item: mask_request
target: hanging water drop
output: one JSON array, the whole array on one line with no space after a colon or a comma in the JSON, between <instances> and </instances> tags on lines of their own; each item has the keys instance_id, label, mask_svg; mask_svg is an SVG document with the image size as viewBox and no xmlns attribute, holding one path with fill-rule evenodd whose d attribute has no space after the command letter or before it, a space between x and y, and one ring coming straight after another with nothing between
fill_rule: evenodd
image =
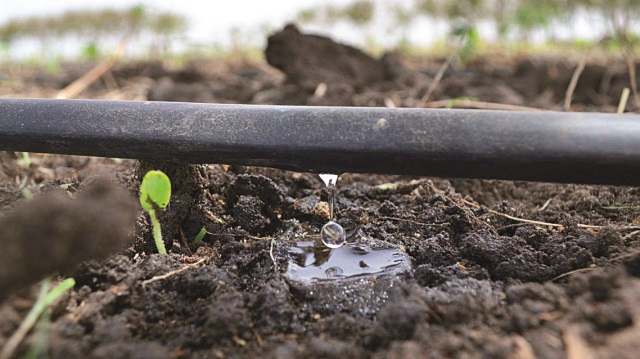
<instances>
[{"instance_id":1,"label":"hanging water drop","mask_svg":"<svg viewBox=\"0 0 640 359\"><path fill-rule=\"evenodd\" d=\"M319 176L324 183L326 187L335 186L336 183L338 178L338 175L334 174L319 174Z\"/></svg>"},{"instance_id":2,"label":"hanging water drop","mask_svg":"<svg viewBox=\"0 0 640 359\"><path fill-rule=\"evenodd\" d=\"M324 245L328 247L333 249L341 247L345 243L346 239L346 235L345 231L343 227L337 223L333 221L329 221L322 227L321 232L321 239Z\"/></svg>"},{"instance_id":3,"label":"hanging water drop","mask_svg":"<svg viewBox=\"0 0 640 359\"><path fill-rule=\"evenodd\" d=\"M323 181L328 190L328 196L329 216L329 220L332 221L334 220L334 216L335 194L335 185L338 179L338 175L332 174L318 174Z\"/></svg>"}]
</instances>

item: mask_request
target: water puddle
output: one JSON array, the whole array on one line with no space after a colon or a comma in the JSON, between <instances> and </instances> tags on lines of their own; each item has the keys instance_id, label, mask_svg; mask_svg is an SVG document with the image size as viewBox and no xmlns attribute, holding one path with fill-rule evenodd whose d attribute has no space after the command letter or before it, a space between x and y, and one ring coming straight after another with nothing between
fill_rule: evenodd
<instances>
[{"instance_id":1,"label":"water puddle","mask_svg":"<svg viewBox=\"0 0 640 359\"><path fill-rule=\"evenodd\" d=\"M291 293L300 301L307 311L324 315L336 313L350 313L356 315L373 316L388 299L390 290L401 283L404 277L412 268L411 260L404 251L388 243L374 239L365 235L356 228L347 231L335 220L336 184L339 175L331 174L319 174L326 187L328 194L327 202L329 206L329 221L321 228L319 236L311 236L294 241L288 240L286 248L290 257L286 273Z\"/></svg>"},{"instance_id":2,"label":"water puddle","mask_svg":"<svg viewBox=\"0 0 640 359\"><path fill-rule=\"evenodd\" d=\"M290 258L287 274L288 278L295 281L309 283L384 274L396 274L407 271L412 267L409 257L402 251L394 248L380 249L373 249L363 244L348 244L333 248L318 245L313 241L302 241L289 248Z\"/></svg>"},{"instance_id":3,"label":"water puddle","mask_svg":"<svg viewBox=\"0 0 640 359\"><path fill-rule=\"evenodd\" d=\"M335 218L336 186L338 175L332 174L318 174L326 187L328 195L329 219L322 227L319 234L302 237L287 237L285 248L288 252L289 258L285 275L291 292L307 311L321 315L329 315L337 313L350 313L354 315L374 316L389 297L390 290L401 283L408 272L412 270L411 258L401 249L389 243L371 238L356 227L346 231Z\"/></svg>"}]
</instances>

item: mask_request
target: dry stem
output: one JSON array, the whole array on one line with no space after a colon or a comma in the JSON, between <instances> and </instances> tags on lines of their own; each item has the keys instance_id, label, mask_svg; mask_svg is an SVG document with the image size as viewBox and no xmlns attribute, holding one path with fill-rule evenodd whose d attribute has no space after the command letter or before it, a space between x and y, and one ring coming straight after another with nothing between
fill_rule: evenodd
<instances>
[{"instance_id":1,"label":"dry stem","mask_svg":"<svg viewBox=\"0 0 640 359\"><path fill-rule=\"evenodd\" d=\"M573 74L565 94L564 108L565 112L570 110L572 98L576 88L577 84L582 73L586 65L586 56L583 56L578 66L575 70Z\"/></svg>"},{"instance_id":2,"label":"dry stem","mask_svg":"<svg viewBox=\"0 0 640 359\"><path fill-rule=\"evenodd\" d=\"M58 92L56 98L61 99L69 99L74 98L103 75L110 70L117 61L123 54L126 46L126 40L121 42L115 53L110 57L104 60L97 65L85 74L63 89Z\"/></svg>"},{"instance_id":3,"label":"dry stem","mask_svg":"<svg viewBox=\"0 0 640 359\"><path fill-rule=\"evenodd\" d=\"M150 279L142 281L142 285L144 286L150 283L167 278L180 273L186 270L194 267L202 263L207 259L203 258L198 261L194 263L189 264L179 269L171 271L163 275L161 275L155 276Z\"/></svg>"},{"instance_id":4,"label":"dry stem","mask_svg":"<svg viewBox=\"0 0 640 359\"><path fill-rule=\"evenodd\" d=\"M628 70L631 88L636 106L638 108L640 108L640 95L638 92L638 88L636 78L636 74L634 56L632 46L631 44L625 44L625 54Z\"/></svg>"},{"instance_id":5,"label":"dry stem","mask_svg":"<svg viewBox=\"0 0 640 359\"><path fill-rule=\"evenodd\" d=\"M182 241L190 255L191 256L193 256L193 253L189 247L187 240L185 236L181 227L179 227L179 231Z\"/></svg>"},{"instance_id":6,"label":"dry stem","mask_svg":"<svg viewBox=\"0 0 640 359\"><path fill-rule=\"evenodd\" d=\"M496 215L515 221L530 224L541 226L557 228L564 228L565 225L554 223L533 220L521 218L513 216L493 210L486 208L487 212ZM605 228L605 226L591 225L577 223L577 228L592 229L597 230ZM463 199L460 200L467 205L478 209L482 208L479 204ZM625 230L640 229L640 226L620 226L615 228L619 230ZM428 184L431 188L437 192L441 193L446 198L453 202L455 202L449 197L443 194L443 192L431 184Z\"/></svg>"},{"instance_id":7,"label":"dry stem","mask_svg":"<svg viewBox=\"0 0 640 359\"><path fill-rule=\"evenodd\" d=\"M441 108L450 107L453 102L455 108L456 107L478 109L496 110L517 111L542 111L542 109L531 107L515 105L497 103L478 101L468 100L445 100L433 101L425 104L421 107L430 108Z\"/></svg>"},{"instance_id":8,"label":"dry stem","mask_svg":"<svg viewBox=\"0 0 640 359\"><path fill-rule=\"evenodd\" d=\"M550 280L550 282L553 282L557 280L576 273L579 273L591 271L596 269L596 267L587 267L585 268L581 268L567 272L557 276Z\"/></svg>"},{"instance_id":9,"label":"dry stem","mask_svg":"<svg viewBox=\"0 0 640 359\"><path fill-rule=\"evenodd\" d=\"M626 108L630 92L629 88L625 87L622 92L618 106L617 111L618 114L623 114Z\"/></svg>"},{"instance_id":10,"label":"dry stem","mask_svg":"<svg viewBox=\"0 0 640 359\"><path fill-rule=\"evenodd\" d=\"M440 227L445 226L451 224L447 222L441 223L435 223L429 224L431 223L425 223L413 220L395 217L384 216L380 216L379 219L384 219L403 222L411 223L422 226L435 227Z\"/></svg>"},{"instance_id":11,"label":"dry stem","mask_svg":"<svg viewBox=\"0 0 640 359\"><path fill-rule=\"evenodd\" d=\"M418 107L425 107L429 101L431 96L441 81L446 71L450 66L453 61L460 51L466 40L466 36L464 36L456 47L455 47L446 60L440 67L433 80L430 84L427 90L424 95L421 99L419 103Z\"/></svg>"}]
</instances>

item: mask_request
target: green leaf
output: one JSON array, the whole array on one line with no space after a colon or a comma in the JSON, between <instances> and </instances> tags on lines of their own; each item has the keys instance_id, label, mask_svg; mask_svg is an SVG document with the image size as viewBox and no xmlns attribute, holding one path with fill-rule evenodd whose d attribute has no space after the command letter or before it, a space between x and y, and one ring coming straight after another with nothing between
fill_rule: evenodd
<instances>
[{"instance_id":1,"label":"green leaf","mask_svg":"<svg viewBox=\"0 0 640 359\"><path fill-rule=\"evenodd\" d=\"M171 195L171 183L167 175L161 171L151 170L145 175L141 184L140 191L140 202L143 208L148 211L153 211L159 208L162 209L168 205Z\"/></svg>"}]
</instances>

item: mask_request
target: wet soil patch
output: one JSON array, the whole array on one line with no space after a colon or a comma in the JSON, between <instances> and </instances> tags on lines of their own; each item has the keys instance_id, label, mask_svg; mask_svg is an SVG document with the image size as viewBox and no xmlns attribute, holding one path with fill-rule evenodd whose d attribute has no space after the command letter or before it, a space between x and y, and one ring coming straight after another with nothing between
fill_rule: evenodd
<instances>
[{"instance_id":1,"label":"wet soil patch","mask_svg":"<svg viewBox=\"0 0 640 359\"><path fill-rule=\"evenodd\" d=\"M576 186L544 185L522 185L518 191L537 190L527 197L505 195L490 208L525 217L546 220L564 218L565 227L553 228L515 223L463 204L461 194L447 181L412 180L393 177L344 175L344 183L338 182L337 221L357 229L356 242L383 240L401 248L410 258L414 269L395 275L326 281L311 285L287 277L284 273L292 256L286 244L297 240L318 241L318 231L327 218L313 210L326 197L324 185L313 177L275 170L237 173L219 166L195 166L183 173L199 173L198 186L184 185L200 194L192 197L191 211L174 213L175 225L190 233L204 225L209 233L199 246L188 243L195 255L190 256L179 234L166 237L173 245L169 256L154 255L151 246L102 261L89 261L68 273L79 283L52 320L50 350L51 357L284 357L355 355L359 357L406 357L427 351L436 359L454 356L511 358L523 351L542 357L566 357L565 336L577 336L588 348L605 353L610 341L632 346L628 336L637 333L638 309L634 297L640 289L636 233L621 227L631 225L628 215L594 214L593 207L581 205L581 197L563 199L559 193ZM16 297L5 301L1 309L5 315L2 335L10 335L24 309ZM603 192L612 204L638 200L635 188L588 187L584 190ZM555 205L537 213L531 199L537 196L554 196ZM591 219L606 227L596 230L579 228L574 217ZM485 189L510 192L512 182L491 182ZM137 231L140 243L149 242L143 222ZM307 199L310 204L302 207L289 193ZM583 271L552 281L555 277L575 270ZM20 214L20 205L2 220ZM43 194L35 200L57 203ZM299 187L286 186L282 176ZM559 346L548 340L557 337Z\"/></svg>"},{"instance_id":2,"label":"wet soil patch","mask_svg":"<svg viewBox=\"0 0 640 359\"><path fill-rule=\"evenodd\" d=\"M19 155L5 153L0 156L0 240L0 277L2 281L0 312L0 346L14 332L36 296L32 282L49 272L74 277L78 285L52 310L48 352L50 358L257 358L307 357L398 358L572 358L583 350L598 358L636 358L640 323L639 188L476 180L411 178L402 176L343 174L337 184L336 221L350 231L350 246L371 246L375 242L388 243L409 257L412 268L389 276L367 276L323 281L310 285L287 277L286 270L296 254L288 250L292 242L319 242L319 230L328 219L327 190L316 175L250 167L125 161L66 156L32 155L31 166L25 166ZM411 106L418 103L440 63L430 60L402 60L413 75L341 88L329 84L325 92L312 90L263 64L195 62L183 71L160 64L122 64L111 71L120 88L115 92L98 82L83 95L89 97L138 99L156 95L165 100L199 100L159 94L162 86L193 86L216 102L378 105L390 104ZM572 63L534 59L509 63L479 59L464 70L451 69L433 95L436 100L477 93L479 99L557 109L565 75L572 72ZM174 198L160 217L169 255L155 254L148 218L134 200L141 176L149 169L163 169L174 183ZM615 103L617 87L625 78L607 75L609 85L595 89L605 97L595 96L589 88L602 83L602 69L594 68L595 82L588 80L576 93L575 108L608 111ZM69 68L50 81L51 75L16 77L15 87L1 94L47 96L59 89ZM91 184L97 175L108 175L112 184ZM192 240L203 227L207 233L199 245ZM31 344L31 335L16 354L23 355ZM24 199L26 188L36 196L32 201ZM526 77L539 81L524 87ZM523 223L503 215L535 221Z\"/></svg>"}]
</instances>

